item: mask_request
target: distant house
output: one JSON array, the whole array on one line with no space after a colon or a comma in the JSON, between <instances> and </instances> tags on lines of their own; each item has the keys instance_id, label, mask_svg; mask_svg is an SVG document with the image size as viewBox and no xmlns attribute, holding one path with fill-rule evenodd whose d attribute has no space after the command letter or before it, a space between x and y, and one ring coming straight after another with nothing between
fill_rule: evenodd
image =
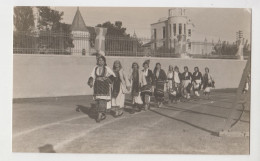
<instances>
[{"instance_id":1,"label":"distant house","mask_svg":"<svg viewBox=\"0 0 260 161\"><path fill-rule=\"evenodd\" d=\"M159 19L159 21L152 24L151 25L151 32L152 34L151 38L153 41L153 43L151 43L151 49L154 50L159 50L160 48L173 49L174 53L172 54L210 54L212 51L214 45L212 43L208 43L206 39L206 37L204 41L202 40L198 40L200 41L194 39L195 26L191 20L187 15L186 13L186 9L180 8L174 8L168 10L168 17Z\"/></svg>"}]
</instances>

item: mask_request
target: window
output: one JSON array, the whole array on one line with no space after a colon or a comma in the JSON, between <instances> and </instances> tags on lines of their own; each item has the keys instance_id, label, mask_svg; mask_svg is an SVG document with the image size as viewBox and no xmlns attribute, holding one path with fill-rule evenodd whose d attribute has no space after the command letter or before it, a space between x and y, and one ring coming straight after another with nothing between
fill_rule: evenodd
<instances>
[{"instance_id":1,"label":"window","mask_svg":"<svg viewBox=\"0 0 260 161\"><path fill-rule=\"evenodd\" d=\"M166 36L166 29L167 28L163 27L163 38L167 37Z\"/></svg>"},{"instance_id":2,"label":"window","mask_svg":"<svg viewBox=\"0 0 260 161\"><path fill-rule=\"evenodd\" d=\"M191 42L189 42L188 45L188 49L191 49Z\"/></svg>"},{"instance_id":3,"label":"window","mask_svg":"<svg viewBox=\"0 0 260 161\"><path fill-rule=\"evenodd\" d=\"M183 34L182 33L182 24L180 22L179 27L179 35Z\"/></svg>"},{"instance_id":4,"label":"window","mask_svg":"<svg viewBox=\"0 0 260 161\"><path fill-rule=\"evenodd\" d=\"M176 24L173 24L173 28L174 36L176 36Z\"/></svg>"},{"instance_id":5,"label":"window","mask_svg":"<svg viewBox=\"0 0 260 161\"><path fill-rule=\"evenodd\" d=\"M169 35L171 35L171 24L169 24Z\"/></svg>"},{"instance_id":6,"label":"window","mask_svg":"<svg viewBox=\"0 0 260 161\"><path fill-rule=\"evenodd\" d=\"M188 31L188 35L190 38L191 34L191 29L189 29Z\"/></svg>"},{"instance_id":7,"label":"window","mask_svg":"<svg viewBox=\"0 0 260 161\"><path fill-rule=\"evenodd\" d=\"M163 41L163 42L163 46L165 49L166 45L165 41Z\"/></svg>"},{"instance_id":8,"label":"window","mask_svg":"<svg viewBox=\"0 0 260 161\"><path fill-rule=\"evenodd\" d=\"M184 33L186 36L186 24L184 24Z\"/></svg>"},{"instance_id":9,"label":"window","mask_svg":"<svg viewBox=\"0 0 260 161\"><path fill-rule=\"evenodd\" d=\"M156 30L156 29L154 29L154 39L158 38L157 37L156 33L157 35Z\"/></svg>"}]
</instances>

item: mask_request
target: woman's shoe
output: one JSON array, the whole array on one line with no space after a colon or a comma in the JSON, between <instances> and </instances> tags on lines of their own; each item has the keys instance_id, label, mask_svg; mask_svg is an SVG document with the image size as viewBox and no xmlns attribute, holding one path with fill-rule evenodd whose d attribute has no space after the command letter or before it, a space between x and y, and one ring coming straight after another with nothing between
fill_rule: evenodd
<instances>
[{"instance_id":1,"label":"woman's shoe","mask_svg":"<svg viewBox=\"0 0 260 161\"><path fill-rule=\"evenodd\" d=\"M148 108L148 104L145 104L144 106L144 110L147 111L149 107Z\"/></svg>"},{"instance_id":2,"label":"woman's shoe","mask_svg":"<svg viewBox=\"0 0 260 161\"><path fill-rule=\"evenodd\" d=\"M118 115L117 116L119 117L123 115L123 110L121 109L118 110Z\"/></svg>"},{"instance_id":3,"label":"woman's shoe","mask_svg":"<svg viewBox=\"0 0 260 161\"><path fill-rule=\"evenodd\" d=\"M114 107L113 110L112 116L116 118L118 115L118 107Z\"/></svg>"},{"instance_id":4,"label":"woman's shoe","mask_svg":"<svg viewBox=\"0 0 260 161\"><path fill-rule=\"evenodd\" d=\"M136 112L140 112L142 110L140 106L141 105L137 105L135 109Z\"/></svg>"},{"instance_id":5,"label":"woman's shoe","mask_svg":"<svg viewBox=\"0 0 260 161\"><path fill-rule=\"evenodd\" d=\"M159 108L162 108L163 107L163 103L161 101L159 104Z\"/></svg>"},{"instance_id":6,"label":"woman's shoe","mask_svg":"<svg viewBox=\"0 0 260 161\"><path fill-rule=\"evenodd\" d=\"M97 115L96 122L99 123L101 121L102 113L98 113Z\"/></svg>"},{"instance_id":7,"label":"woman's shoe","mask_svg":"<svg viewBox=\"0 0 260 161\"><path fill-rule=\"evenodd\" d=\"M106 113L109 114L111 113L111 109L106 109Z\"/></svg>"},{"instance_id":8,"label":"woman's shoe","mask_svg":"<svg viewBox=\"0 0 260 161\"><path fill-rule=\"evenodd\" d=\"M134 114L136 111L136 104L133 104L132 107L131 111L130 109L130 114Z\"/></svg>"},{"instance_id":9,"label":"woman's shoe","mask_svg":"<svg viewBox=\"0 0 260 161\"><path fill-rule=\"evenodd\" d=\"M136 113L135 112L134 108L133 110L132 108L129 113L132 114Z\"/></svg>"},{"instance_id":10,"label":"woman's shoe","mask_svg":"<svg viewBox=\"0 0 260 161\"><path fill-rule=\"evenodd\" d=\"M105 113L101 113L101 120L107 119L106 118L106 114Z\"/></svg>"}]
</instances>

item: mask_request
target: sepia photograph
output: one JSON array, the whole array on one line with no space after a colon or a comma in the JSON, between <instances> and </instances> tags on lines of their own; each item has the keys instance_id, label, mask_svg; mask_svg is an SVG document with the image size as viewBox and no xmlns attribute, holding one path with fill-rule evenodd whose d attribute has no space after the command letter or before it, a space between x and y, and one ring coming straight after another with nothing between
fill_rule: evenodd
<instances>
[{"instance_id":1,"label":"sepia photograph","mask_svg":"<svg viewBox=\"0 0 260 161\"><path fill-rule=\"evenodd\" d=\"M235 155L250 155L251 76L252 8L210 8L188 7L104 7L82 6L13 6L13 82L12 105L12 153L69 153L100 154L180 154Z\"/></svg>"}]
</instances>

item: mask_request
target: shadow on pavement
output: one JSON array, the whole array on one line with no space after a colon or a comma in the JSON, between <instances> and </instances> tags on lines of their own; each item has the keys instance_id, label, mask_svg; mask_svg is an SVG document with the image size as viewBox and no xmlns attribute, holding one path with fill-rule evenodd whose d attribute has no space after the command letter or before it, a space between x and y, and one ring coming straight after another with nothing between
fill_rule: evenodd
<instances>
[{"instance_id":1,"label":"shadow on pavement","mask_svg":"<svg viewBox=\"0 0 260 161\"><path fill-rule=\"evenodd\" d=\"M57 152L53 149L53 145L49 144L47 144L38 148L40 153L55 153Z\"/></svg>"},{"instance_id":2,"label":"shadow on pavement","mask_svg":"<svg viewBox=\"0 0 260 161\"><path fill-rule=\"evenodd\" d=\"M169 116L167 115L151 109L149 110L151 111L162 116L175 120L186 124L201 130L206 132L214 136L218 136L218 132L217 132L210 130L207 129L199 126L197 125L195 125L189 122L179 119L175 118L171 116Z\"/></svg>"},{"instance_id":3,"label":"shadow on pavement","mask_svg":"<svg viewBox=\"0 0 260 161\"><path fill-rule=\"evenodd\" d=\"M91 104L91 107L87 107L82 105L77 105L76 111L79 112L81 112L88 115L90 117L88 118L95 119L96 117L95 105L93 104Z\"/></svg>"},{"instance_id":4,"label":"shadow on pavement","mask_svg":"<svg viewBox=\"0 0 260 161\"><path fill-rule=\"evenodd\" d=\"M164 109L176 111L181 111L187 113L192 113L197 114L210 116L220 118L227 119L227 117L223 116L216 115L207 113L200 112L192 110L179 108L177 107L171 106L171 108L167 107L162 107L162 109Z\"/></svg>"}]
</instances>

